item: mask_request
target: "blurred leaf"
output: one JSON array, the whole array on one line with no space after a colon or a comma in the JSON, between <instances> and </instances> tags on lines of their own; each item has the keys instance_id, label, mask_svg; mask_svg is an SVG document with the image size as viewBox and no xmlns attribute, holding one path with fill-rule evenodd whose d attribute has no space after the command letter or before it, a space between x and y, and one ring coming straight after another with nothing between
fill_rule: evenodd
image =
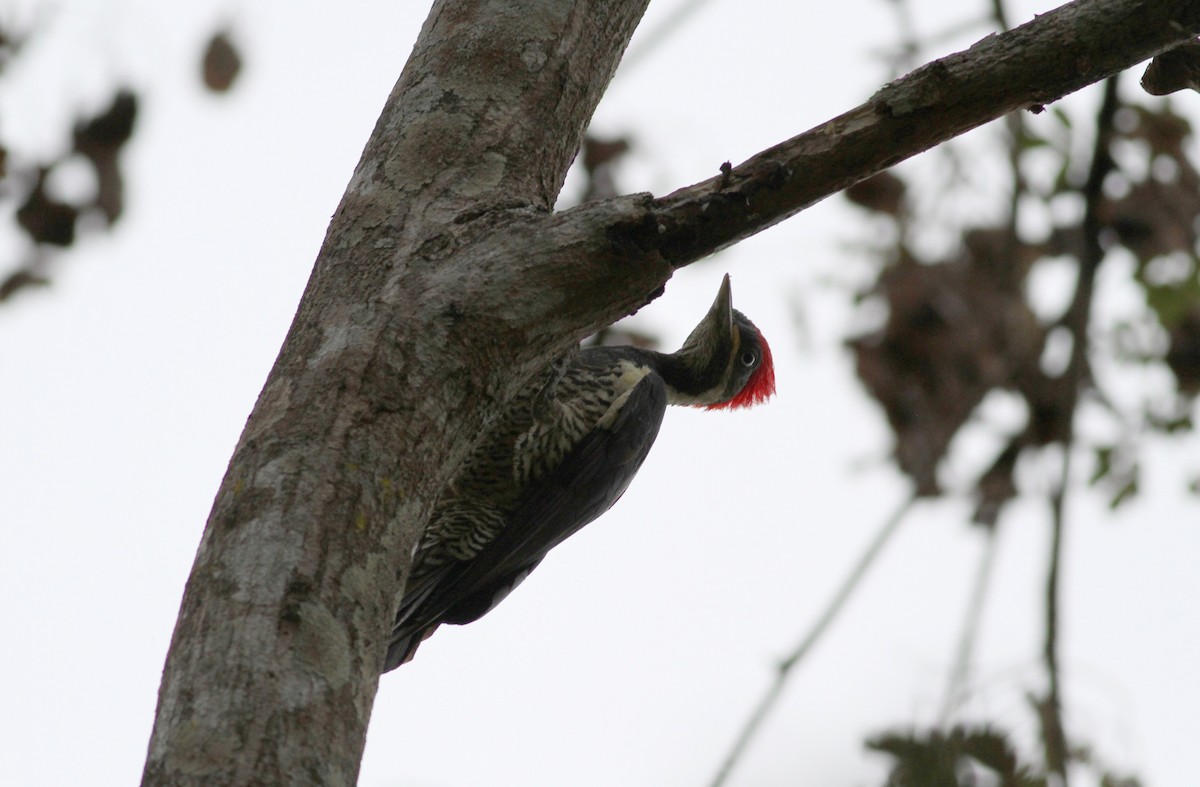
<instances>
[{"instance_id":1,"label":"blurred leaf","mask_svg":"<svg viewBox=\"0 0 1200 787\"><path fill-rule=\"evenodd\" d=\"M1145 407L1144 418L1149 428L1165 434L1177 434L1190 432L1194 427L1191 402L1189 398L1184 396L1175 398L1165 403L1160 400L1151 400Z\"/></svg>"},{"instance_id":2,"label":"blurred leaf","mask_svg":"<svg viewBox=\"0 0 1200 787\"><path fill-rule=\"evenodd\" d=\"M1141 280L1146 297L1147 305L1156 315L1160 323L1169 330L1178 329L1181 341L1186 341L1190 338L1192 330L1190 323L1189 312L1195 307L1200 296L1200 286L1194 281L1187 282L1182 286L1154 285Z\"/></svg>"},{"instance_id":3,"label":"blurred leaf","mask_svg":"<svg viewBox=\"0 0 1200 787\"><path fill-rule=\"evenodd\" d=\"M617 160L629 152L632 144L628 138L602 139L589 135L584 140L582 155L582 160L586 171L590 174L594 174L596 170Z\"/></svg>"},{"instance_id":4,"label":"blurred leaf","mask_svg":"<svg viewBox=\"0 0 1200 787\"><path fill-rule=\"evenodd\" d=\"M936 729L922 735L915 732L886 734L867 741L868 749L890 755L894 760L885 787L974 787L981 782L971 767L977 766L993 773L1004 787L1045 787L1048 783L1045 777L1029 766L1021 764L1015 748L1005 733L988 726L970 727L956 726L947 732Z\"/></svg>"},{"instance_id":5,"label":"blurred leaf","mask_svg":"<svg viewBox=\"0 0 1200 787\"><path fill-rule=\"evenodd\" d=\"M1110 472L1112 468L1112 458L1115 451L1115 446L1096 446L1095 453L1096 467L1093 472L1088 481L1089 485L1094 485L1107 476Z\"/></svg>"},{"instance_id":6,"label":"blurred leaf","mask_svg":"<svg viewBox=\"0 0 1200 787\"><path fill-rule=\"evenodd\" d=\"M925 738L920 738L914 733L907 735L894 734L882 736L868 741L866 745L869 749L890 755L895 761L889 773L886 785L892 787L959 787L957 770L960 753L956 744L935 730Z\"/></svg>"},{"instance_id":7,"label":"blurred leaf","mask_svg":"<svg viewBox=\"0 0 1200 787\"><path fill-rule=\"evenodd\" d=\"M0 29L0 74L21 51L30 38L31 29L17 31L10 25L11 20L6 19Z\"/></svg>"},{"instance_id":8,"label":"blurred leaf","mask_svg":"<svg viewBox=\"0 0 1200 787\"><path fill-rule=\"evenodd\" d=\"M1051 142L1042 136L1027 132L1018 137L1017 146L1020 151L1027 151L1045 147L1052 146Z\"/></svg>"},{"instance_id":9,"label":"blurred leaf","mask_svg":"<svg viewBox=\"0 0 1200 787\"><path fill-rule=\"evenodd\" d=\"M581 198L581 202L614 197L620 192L615 180L615 170L618 163L632 148L632 141L625 136L614 139L601 139L588 134L584 139L580 158L587 176L587 185Z\"/></svg>"},{"instance_id":10,"label":"blurred leaf","mask_svg":"<svg viewBox=\"0 0 1200 787\"><path fill-rule=\"evenodd\" d=\"M45 189L47 171L43 169L38 172L37 178L25 201L16 211L16 218L19 225L34 243L65 247L72 245L75 241L76 229L76 221L79 211L75 206L54 199L47 195Z\"/></svg>"},{"instance_id":11,"label":"blurred leaf","mask_svg":"<svg viewBox=\"0 0 1200 787\"><path fill-rule=\"evenodd\" d=\"M1174 112L1168 103L1153 109L1139 105L1128 105L1120 111L1121 118L1129 118L1132 122L1122 123L1122 135L1132 139L1141 139L1149 143L1153 156L1165 155L1180 162L1186 162L1185 142L1191 135L1191 124L1186 118Z\"/></svg>"},{"instance_id":12,"label":"blurred leaf","mask_svg":"<svg viewBox=\"0 0 1200 787\"><path fill-rule=\"evenodd\" d=\"M1130 776L1118 776L1114 774L1105 772L1100 781L1100 787L1142 787L1142 783L1140 779Z\"/></svg>"},{"instance_id":13,"label":"blurred leaf","mask_svg":"<svg viewBox=\"0 0 1200 787\"><path fill-rule=\"evenodd\" d=\"M1174 375L1180 392L1190 398L1200 392L1200 296L1194 295L1178 308L1183 314L1171 324L1164 316L1164 310L1160 307L1155 309L1167 325L1169 340L1169 344L1165 359L1166 363Z\"/></svg>"},{"instance_id":14,"label":"blurred leaf","mask_svg":"<svg viewBox=\"0 0 1200 787\"><path fill-rule=\"evenodd\" d=\"M1051 108L1051 115L1059 121L1063 127L1069 130L1072 128L1072 120L1070 116L1067 112L1057 105L1056 105Z\"/></svg>"},{"instance_id":15,"label":"blurred leaf","mask_svg":"<svg viewBox=\"0 0 1200 787\"><path fill-rule=\"evenodd\" d=\"M1131 472L1132 474L1110 499L1109 506L1110 510L1115 510L1121 505L1135 496L1139 490L1138 467L1135 465Z\"/></svg>"},{"instance_id":16,"label":"blurred leaf","mask_svg":"<svg viewBox=\"0 0 1200 787\"><path fill-rule=\"evenodd\" d=\"M1112 445L1095 446L1094 453L1096 465L1088 481L1090 486L1103 486L1108 496L1110 509L1115 509L1135 496L1139 490L1140 465L1138 460L1136 444L1131 442Z\"/></svg>"},{"instance_id":17,"label":"blurred leaf","mask_svg":"<svg viewBox=\"0 0 1200 787\"><path fill-rule=\"evenodd\" d=\"M907 187L904 181L889 171L884 171L850 186L843 193L853 203L868 210L886 214L893 217L899 216L903 208Z\"/></svg>"},{"instance_id":18,"label":"blurred leaf","mask_svg":"<svg viewBox=\"0 0 1200 787\"><path fill-rule=\"evenodd\" d=\"M1114 358L1120 361L1141 364L1162 362L1162 353L1156 342L1159 323L1155 315L1147 315L1147 319L1136 322L1129 320L1115 320L1110 330ZM1156 332L1153 337L1146 335L1152 331Z\"/></svg>"},{"instance_id":19,"label":"blurred leaf","mask_svg":"<svg viewBox=\"0 0 1200 787\"><path fill-rule=\"evenodd\" d=\"M238 50L233 41L229 30L219 30L211 36L205 50L202 61L202 75L205 86L214 93L224 93L228 91L240 73L242 66L242 59Z\"/></svg>"},{"instance_id":20,"label":"blurred leaf","mask_svg":"<svg viewBox=\"0 0 1200 787\"><path fill-rule=\"evenodd\" d=\"M1135 255L1143 266L1155 257L1176 252L1193 253L1197 243L1196 219L1200 214L1200 193L1182 179L1167 183L1151 180L1133 184L1126 195L1120 199L1106 203L1101 217L1116 233L1121 243Z\"/></svg>"},{"instance_id":21,"label":"blurred leaf","mask_svg":"<svg viewBox=\"0 0 1200 787\"><path fill-rule=\"evenodd\" d=\"M45 286L49 284L48 280L27 269L21 269L12 273L0 283L0 301L4 301L17 292L28 287Z\"/></svg>"},{"instance_id":22,"label":"blurred leaf","mask_svg":"<svg viewBox=\"0 0 1200 787\"><path fill-rule=\"evenodd\" d=\"M131 138L137 113L138 101L136 94L126 88L121 88L116 91L109 107L96 116L77 123L74 133L74 149L79 153L91 159L111 156Z\"/></svg>"},{"instance_id":23,"label":"blurred leaf","mask_svg":"<svg viewBox=\"0 0 1200 787\"><path fill-rule=\"evenodd\" d=\"M1067 193L1078 193L1078 186L1072 181L1072 163L1069 158L1063 157L1052 186L1052 195Z\"/></svg>"},{"instance_id":24,"label":"blurred leaf","mask_svg":"<svg viewBox=\"0 0 1200 787\"><path fill-rule=\"evenodd\" d=\"M1190 414L1184 414L1174 418L1162 419L1155 419L1151 421L1151 425L1157 430L1167 434L1178 434L1187 433L1193 431L1195 426Z\"/></svg>"},{"instance_id":25,"label":"blurred leaf","mask_svg":"<svg viewBox=\"0 0 1200 787\"><path fill-rule=\"evenodd\" d=\"M138 96L126 87L116 91L109 107L98 116L78 122L74 132L74 150L88 159L94 167L98 186L97 195L93 203L104 215L110 225L116 221L124 210L124 180L119 164L119 152L132 136L138 109Z\"/></svg>"}]
</instances>

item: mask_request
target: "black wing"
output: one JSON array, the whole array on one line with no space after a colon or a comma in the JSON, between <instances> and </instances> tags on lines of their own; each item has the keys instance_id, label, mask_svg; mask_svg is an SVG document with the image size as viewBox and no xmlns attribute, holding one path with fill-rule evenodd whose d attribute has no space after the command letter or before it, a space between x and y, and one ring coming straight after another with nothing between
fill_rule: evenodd
<instances>
[{"instance_id":1,"label":"black wing","mask_svg":"<svg viewBox=\"0 0 1200 787\"><path fill-rule=\"evenodd\" d=\"M495 539L471 560L449 564L402 599L384 668L388 672L411 658L420 642L443 622L458 624L471 622L489 611L526 577L554 547L608 510L623 494L644 461L658 433L667 405L666 388L660 376L650 373L635 385L610 428L594 428L564 459L558 467L525 489L508 523Z\"/></svg>"}]
</instances>

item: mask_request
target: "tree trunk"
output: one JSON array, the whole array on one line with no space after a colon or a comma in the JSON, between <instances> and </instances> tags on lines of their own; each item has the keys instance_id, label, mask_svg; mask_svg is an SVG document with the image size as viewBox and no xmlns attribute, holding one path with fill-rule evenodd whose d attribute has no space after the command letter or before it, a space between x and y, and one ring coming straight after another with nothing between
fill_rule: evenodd
<instances>
[{"instance_id":1,"label":"tree trunk","mask_svg":"<svg viewBox=\"0 0 1200 787\"><path fill-rule=\"evenodd\" d=\"M496 5L470 0L438 0L370 139L333 220L291 329L233 455L200 544L167 660L144 778L144 784L352 784L356 777L392 616L415 545L439 492L488 420L530 373L572 347L579 338L650 301L677 268L775 223L843 187L1014 108L1046 103L1200 33L1200 4L1192 0L1091 0L1061 9L894 82L859 108L717 177L659 200L636 195L549 213L580 139L648 0L547 0Z\"/></svg>"},{"instance_id":2,"label":"tree trunk","mask_svg":"<svg viewBox=\"0 0 1200 787\"><path fill-rule=\"evenodd\" d=\"M536 359L561 352L582 333L640 305L663 283L668 269L614 258L596 265L549 264L523 236L541 231L581 135L644 8L645 0L543 3L507 16L486 3L444 0L435 4L334 217L293 324L236 449L202 538L168 657L144 784L352 784L356 777L390 623L410 556L436 495L495 407Z\"/></svg>"}]
</instances>

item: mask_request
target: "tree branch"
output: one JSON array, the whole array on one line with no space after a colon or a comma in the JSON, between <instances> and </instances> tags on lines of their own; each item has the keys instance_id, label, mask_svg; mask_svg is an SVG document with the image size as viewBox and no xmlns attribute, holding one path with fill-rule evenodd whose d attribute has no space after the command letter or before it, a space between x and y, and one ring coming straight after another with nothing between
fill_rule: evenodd
<instances>
[{"instance_id":1,"label":"tree branch","mask_svg":"<svg viewBox=\"0 0 1200 787\"><path fill-rule=\"evenodd\" d=\"M1190 0L1080 0L1038 17L1011 31L986 37L967 50L936 60L881 88L869 101L845 114L759 154L724 174L679 190L655 201L642 243L653 246L678 268L763 230L869 176L976 127L1019 109L1041 111L1042 106L1145 60L1200 33L1200 4Z\"/></svg>"}]
</instances>

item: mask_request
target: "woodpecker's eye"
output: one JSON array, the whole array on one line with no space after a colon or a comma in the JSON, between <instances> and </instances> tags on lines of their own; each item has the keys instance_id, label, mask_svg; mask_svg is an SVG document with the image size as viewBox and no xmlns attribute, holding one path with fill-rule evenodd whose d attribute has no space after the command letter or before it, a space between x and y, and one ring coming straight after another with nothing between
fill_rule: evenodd
<instances>
[{"instance_id":1,"label":"woodpecker's eye","mask_svg":"<svg viewBox=\"0 0 1200 787\"><path fill-rule=\"evenodd\" d=\"M756 363L758 359L757 353L750 351L744 351L741 355L739 360L744 367L751 367Z\"/></svg>"}]
</instances>

